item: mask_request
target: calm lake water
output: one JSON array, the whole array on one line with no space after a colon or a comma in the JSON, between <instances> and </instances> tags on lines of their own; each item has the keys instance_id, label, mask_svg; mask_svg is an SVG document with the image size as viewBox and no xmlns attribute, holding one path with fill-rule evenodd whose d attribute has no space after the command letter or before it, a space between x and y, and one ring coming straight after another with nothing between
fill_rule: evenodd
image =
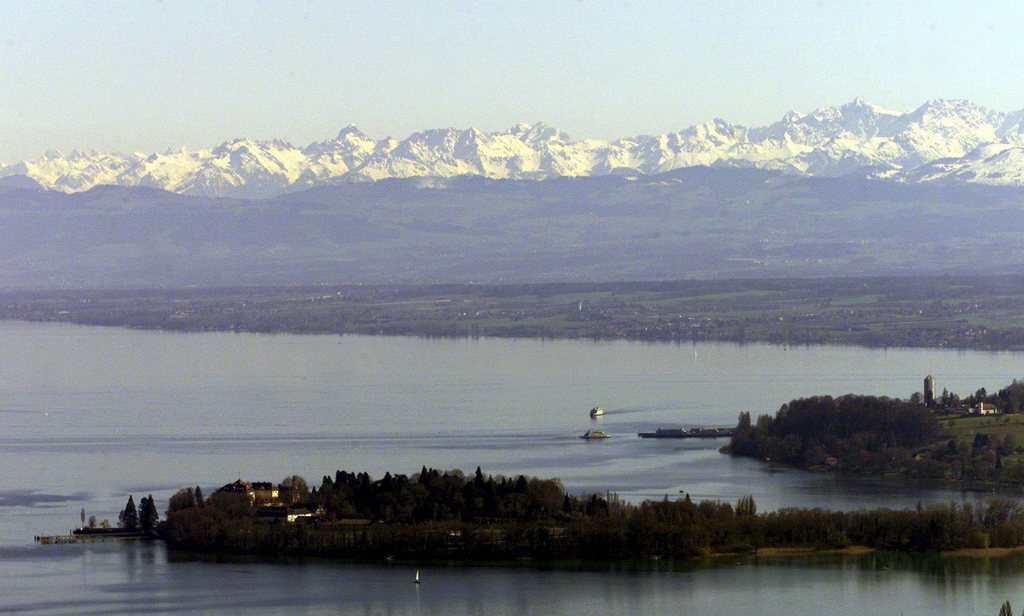
<instances>
[{"instance_id":1,"label":"calm lake water","mask_svg":"<svg viewBox=\"0 0 1024 616\"><path fill-rule=\"evenodd\" d=\"M843 614L994 613L1024 585L1024 559L965 560L884 555L722 560L711 566L643 570L464 567L426 569L422 588L412 586L410 568L328 563L217 563L183 560L156 545L39 546L31 537L65 531L78 524L80 509L113 522L128 495L154 494L162 509L171 493L186 485L201 485L206 492L235 479L276 480L297 472L314 484L337 469L414 473L422 466L559 477L572 492L612 491L632 500L681 496L730 500L752 493L761 509L800 505L845 509L985 498L926 485L845 479L766 466L717 453L722 441L646 441L635 432L668 426L733 425L739 412L770 413L795 396L857 392L905 396L920 389L924 374L934 373L938 387L965 394L981 387L993 390L1024 374L1024 354L755 345L511 340L439 340L382 337L170 333L0 321L0 555L0 610L42 613L212 612L408 614L714 613L757 605L763 613L817 614L823 604ZM587 442L575 437L595 425L614 435L609 441ZM586 412L599 403L608 415L592 422Z\"/></svg>"}]
</instances>

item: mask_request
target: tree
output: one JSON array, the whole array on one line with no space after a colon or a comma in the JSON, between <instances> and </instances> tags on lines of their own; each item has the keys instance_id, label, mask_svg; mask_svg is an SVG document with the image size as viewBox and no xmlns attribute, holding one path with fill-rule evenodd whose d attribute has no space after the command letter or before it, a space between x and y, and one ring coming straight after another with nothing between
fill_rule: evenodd
<instances>
[{"instance_id":1,"label":"tree","mask_svg":"<svg viewBox=\"0 0 1024 616\"><path fill-rule=\"evenodd\" d=\"M204 503L203 494L201 488L197 485L194 490L194 497L196 506L200 507L204 507Z\"/></svg>"},{"instance_id":2,"label":"tree","mask_svg":"<svg viewBox=\"0 0 1024 616\"><path fill-rule=\"evenodd\" d=\"M739 414L737 428L738 431L749 431L751 428L751 417L750 412L743 411Z\"/></svg>"},{"instance_id":3,"label":"tree","mask_svg":"<svg viewBox=\"0 0 1024 616\"><path fill-rule=\"evenodd\" d=\"M119 526L129 531L136 531L139 527L139 516L132 495L130 495L127 503L125 509L120 512L119 517Z\"/></svg>"},{"instance_id":4,"label":"tree","mask_svg":"<svg viewBox=\"0 0 1024 616\"><path fill-rule=\"evenodd\" d=\"M141 499L139 514L139 525L142 531L148 534L153 534L158 520L158 512L152 495Z\"/></svg>"},{"instance_id":5,"label":"tree","mask_svg":"<svg viewBox=\"0 0 1024 616\"><path fill-rule=\"evenodd\" d=\"M999 616L1013 616L1012 608L1009 601L1006 601L1002 606L999 613Z\"/></svg>"},{"instance_id":6,"label":"tree","mask_svg":"<svg viewBox=\"0 0 1024 616\"><path fill-rule=\"evenodd\" d=\"M748 494L738 500L736 507L736 514L741 517L752 517L756 515L757 507L754 498Z\"/></svg>"},{"instance_id":7,"label":"tree","mask_svg":"<svg viewBox=\"0 0 1024 616\"><path fill-rule=\"evenodd\" d=\"M80 517L81 525L84 527L86 519L86 514L83 506L80 512Z\"/></svg>"},{"instance_id":8,"label":"tree","mask_svg":"<svg viewBox=\"0 0 1024 616\"><path fill-rule=\"evenodd\" d=\"M196 506L196 499L192 488L183 488L171 496L168 502L168 514L180 510L190 508Z\"/></svg>"},{"instance_id":9,"label":"tree","mask_svg":"<svg viewBox=\"0 0 1024 616\"><path fill-rule=\"evenodd\" d=\"M90 515L88 521L88 527L92 529L96 528L97 524L97 519L95 515Z\"/></svg>"},{"instance_id":10,"label":"tree","mask_svg":"<svg viewBox=\"0 0 1024 616\"><path fill-rule=\"evenodd\" d=\"M280 484L287 491L288 495L287 502L292 503L299 502L307 497L309 493L308 485L305 479L299 475L293 475L285 478ZM283 494L281 499L285 500Z\"/></svg>"}]
</instances>

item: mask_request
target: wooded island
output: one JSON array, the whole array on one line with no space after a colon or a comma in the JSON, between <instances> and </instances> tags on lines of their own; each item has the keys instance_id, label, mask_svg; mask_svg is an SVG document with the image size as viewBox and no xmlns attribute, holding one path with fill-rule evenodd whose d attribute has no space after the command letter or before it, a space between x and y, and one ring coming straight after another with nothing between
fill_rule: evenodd
<instances>
[{"instance_id":1,"label":"wooded island","mask_svg":"<svg viewBox=\"0 0 1024 616\"><path fill-rule=\"evenodd\" d=\"M950 503L907 510L875 509L846 512L790 508L760 513L751 495L732 503L678 499L628 503L610 494L569 495L557 479L492 475L425 468L411 475L386 473L382 478L339 470L312 487L295 474L280 484L235 481L204 499L198 487L183 489L171 497L166 519L154 531L174 548L205 552L328 556L364 560L403 559L481 560L550 559L629 559L686 558L760 551L866 549L922 551L1024 547L1024 506L1015 500L993 499L978 505ZM774 416L763 415L755 422L743 412L727 452L810 469L1016 487L1024 483L1024 438L1024 382L1016 381L992 395L982 389L963 398L948 392L912 396L910 400L860 395L810 397L785 403ZM970 415L969 408L992 415Z\"/></svg>"},{"instance_id":2,"label":"wooded island","mask_svg":"<svg viewBox=\"0 0 1024 616\"><path fill-rule=\"evenodd\" d=\"M204 501L189 497L191 488L177 494L159 533L171 547L192 551L327 556L361 560L416 559L464 560L689 558L729 553L753 553L769 548L843 549L858 546L907 552L1024 546L1024 507L1012 500L992 500L982 506L952 504L897 511L886 509L838 512L815 509L787 509L759 514L752 496L734 503L667 499L633 504L612 497L568 495L557 480L498 476L423 468L412 476L388 474L377 480L364 473L336 472L295 503L316 514L293 521L267 521L248 495L220 489Z\"/></svg>"}]
</instances>

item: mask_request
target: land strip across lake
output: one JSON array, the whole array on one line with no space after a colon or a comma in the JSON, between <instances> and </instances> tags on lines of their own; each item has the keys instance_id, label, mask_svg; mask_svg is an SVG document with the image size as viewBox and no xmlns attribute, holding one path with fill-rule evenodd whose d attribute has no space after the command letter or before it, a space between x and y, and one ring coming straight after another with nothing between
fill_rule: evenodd
<instances>
[{"instance_id":1,"label":"land strip across lake","mask_svg":"<svg viewBox=\"0 0 1024 616\"><path fill-rule=\"evenodd\" d=\"M411 285L327 285L279 287L100 290L7 291L0 293L0 318L187 331L223 331L407 335L469 337L481 336L696 341L765 342L787 344L841 344L999 350L1024 350L1024 276L918 276L873 278L797 279L488 285L460 284Z\"/></svg>"}]
</instances>

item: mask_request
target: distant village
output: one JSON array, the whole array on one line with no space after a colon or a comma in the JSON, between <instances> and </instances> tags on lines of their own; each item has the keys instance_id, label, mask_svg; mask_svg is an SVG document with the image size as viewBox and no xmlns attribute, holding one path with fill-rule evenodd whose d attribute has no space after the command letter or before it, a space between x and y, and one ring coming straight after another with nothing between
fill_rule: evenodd
<instances>
[{"instance_id":1,"label":"distant village","mask_svg":"<svg viewBox=\"0 0 1024 616\"><path fill-rule=\"evenodd\" d=\"M995 415L1007 412L1016 412L1022 410L1021 406L1024 401L1024 383L1015 379L1009 386L994 394L989 394L983 387L964 399L945 389L936 396L936 380L930 373L923 380L923 396L916 392L911 397L911 402L922 404L938 413L949 415Z\"/></svg>"}]
</instances>

